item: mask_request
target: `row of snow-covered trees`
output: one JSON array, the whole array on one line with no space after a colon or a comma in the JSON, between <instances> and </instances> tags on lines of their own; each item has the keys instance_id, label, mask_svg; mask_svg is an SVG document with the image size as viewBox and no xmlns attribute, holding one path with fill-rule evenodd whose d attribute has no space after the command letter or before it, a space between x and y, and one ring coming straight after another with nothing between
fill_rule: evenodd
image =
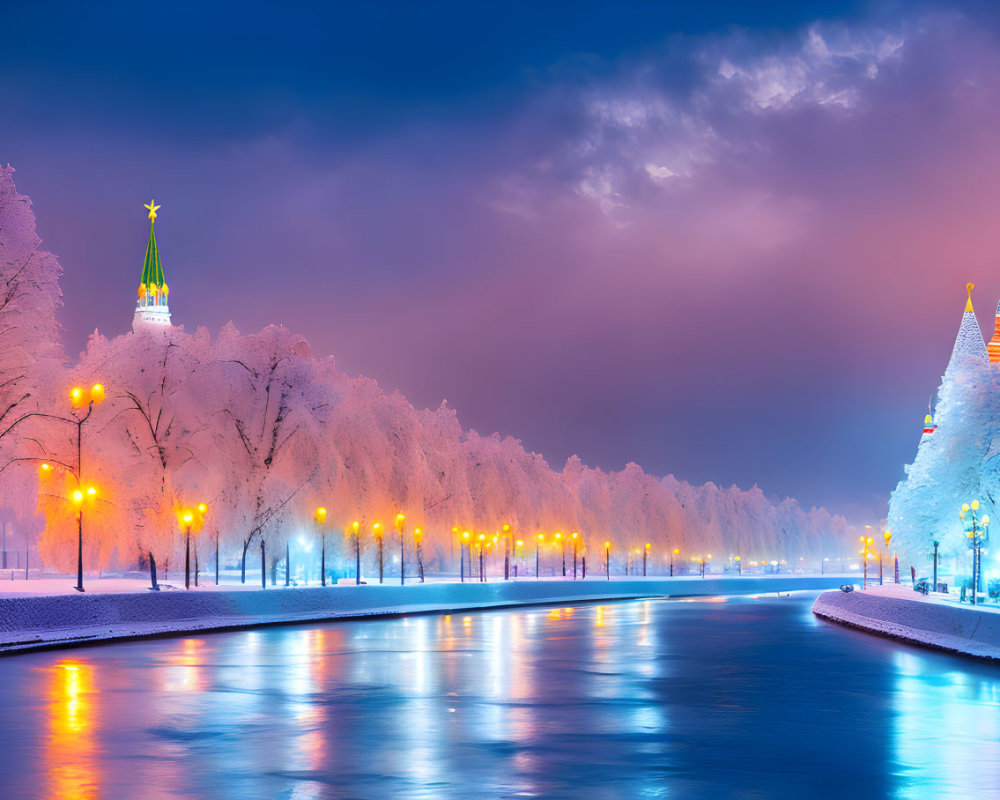
<instances>
[{"instance_id":1,"label":"row of snow-covered trees","mask_svg":"<svg viewBox=\"0 0 1000 800\"><path fill-rule=\"evenodd\" d=\"M0 309L0 347L4 347L0 444L4 504L27 514L36 507L46 517L38 548L47 566L68 571L75 559L75 518L66 498L74 482L65 469L50 469L39 478L39 463L75 465L76 427L54 418L68 415L67 387L102 383L107 395L83 428L83 480L98 487L98 498L85 507L87 568L131 567L150 553L160 562L176 554L182 542L176 516L178 508L204 501L210 507L203 536L218 540L223 561L235 564L263 537L273 552L289 537L315 531L314 508L326 507L328 531L343 530L358 519L364 532L377 520L390 529L396 512L405 512L407 531L422 528L427 567L453 567L452 527L490 533L509 523L518 538L531 539L537 531L577 530L592 547L608 538L616 549L651 543L659 554L677 546L685 556L711 552L772 559L842 555L847 535L845 521L822 510L803 511L793 500L771 501L757 487L747 491L654 478L632 463L620 472L605 473L571 458L560 472L512 438L464 431L452 409L417 410L398 394L387 394L367 378L352 378L337 370L333 360L313 357L305 340L278 326L245 336L229 324L215 338L202 328L191 335L178 328L105 337L95 333L77 364L66 365L58 340L59 268L53 256L40 251L28 200L15 193L10 169L0 171L0 276L12 299Z\"/></svg>"}]
</instances>

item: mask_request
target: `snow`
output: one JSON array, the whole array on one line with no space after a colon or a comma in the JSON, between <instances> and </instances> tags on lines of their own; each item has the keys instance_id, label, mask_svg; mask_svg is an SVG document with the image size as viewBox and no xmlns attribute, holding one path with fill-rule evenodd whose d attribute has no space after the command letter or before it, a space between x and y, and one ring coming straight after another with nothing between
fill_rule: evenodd
<instances>
[{"instance_id":1,"label":"snow","mask_svg":"<svg viewBox=\"0 0 1000 800\"><path fill-rule=\"evenodd\" d=\"M149 636L242 628L266 624L303 622L406 613L450 612L516 605L573 603L617 599L755 594L827 588L844 582L842 576L776 576L733 577L620 578L609 581L596 578L578 581L525 579L517 582L473 583L440 582L410 585L371 585L234 591L232 587L153 592L139 591L135 581L127 584L118 579L108 585L126 587L122 593L74 593L63 578L58 595L0 595L0 653Z\"/></svg>"},{"instance_id":2,"label":"snow","mask_svg":"<svg viewBox=\"0 0 1000 800\"><path fill-rule=\"evenodd\" d=\"M876 634L924 646L986 659L1000 659L1000 607L987 605L959 605L950 595L921 595L907 585L901 584L851 592L829 591L819 596L813 606L813 613L822 618Z\"/></svg>"}]
</instances>

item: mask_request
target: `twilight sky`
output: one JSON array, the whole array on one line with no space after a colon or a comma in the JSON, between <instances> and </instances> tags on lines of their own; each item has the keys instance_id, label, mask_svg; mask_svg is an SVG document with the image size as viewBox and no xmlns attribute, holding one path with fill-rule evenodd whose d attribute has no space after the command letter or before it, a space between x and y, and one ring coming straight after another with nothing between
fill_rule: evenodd
<instances>
[{"instance_id":1,"label":"twilight sky","mask_svg":"<svg viewBox=\"0 0 1000 800\"><path fill-rule=\"evenodd\" d=\"M572 453L609 470L634 459L650 472L787 494L864 522L884 515L887 497L915 450L928 397L936 389L961 319L965 282L974 280L980 323L991 332L1000 286L1000 15L986 3L536 3L207 4L193 3L42 4L7 0L0 7L0 162L14 164L18 189L32 197L45 245L62 259L67 350L77 353L94 327L109 335L128 330L148 229L143 202L162 203L156 227L175 323L216 330L230 318L245 332L273 322L298 329L349 373L365 373L424 407L447 399L467 427L515 435L558 467Z\"/></svg>"}]
</instances>

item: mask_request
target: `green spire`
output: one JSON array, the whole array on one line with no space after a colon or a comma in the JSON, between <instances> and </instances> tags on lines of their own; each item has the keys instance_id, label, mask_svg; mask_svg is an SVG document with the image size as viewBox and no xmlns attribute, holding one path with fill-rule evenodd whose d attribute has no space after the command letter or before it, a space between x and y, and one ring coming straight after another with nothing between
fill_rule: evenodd
<instances>
[{"instance_id":1,"label":"green spire","mask_svg":"<svg viewBox=\"0 0 1000 800\"><path fill-rule=\"evenodd\" d=\"M151 203L145 206L149 211L149 217L151 224L149 241L146 250L141 282L145 286L162 288L164 284L164 275L159 255L154 233L156 210L160 207L152 200Z\"/></svg>"}]
</instances>

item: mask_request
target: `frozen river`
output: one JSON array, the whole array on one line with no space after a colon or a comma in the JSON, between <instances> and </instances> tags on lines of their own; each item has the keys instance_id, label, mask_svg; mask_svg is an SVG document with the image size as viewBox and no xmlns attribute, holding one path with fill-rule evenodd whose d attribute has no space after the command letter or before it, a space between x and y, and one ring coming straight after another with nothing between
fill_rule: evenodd
<instances>
[{"instance_id":1,"label":"frozen river","mask_svg":"<svg viewBox=\"0 0 1000 800\"><path fill-rule=\"evenodd\" d=\"M274 628L0 658L0 784L3 798L393 798L397 797L766 798L989 797L1000 787L1000 668L911 648L832 626L811 616L813 593L786 597L624 602L553 609L537 608Z\"/></svg>"}]
</instances>

